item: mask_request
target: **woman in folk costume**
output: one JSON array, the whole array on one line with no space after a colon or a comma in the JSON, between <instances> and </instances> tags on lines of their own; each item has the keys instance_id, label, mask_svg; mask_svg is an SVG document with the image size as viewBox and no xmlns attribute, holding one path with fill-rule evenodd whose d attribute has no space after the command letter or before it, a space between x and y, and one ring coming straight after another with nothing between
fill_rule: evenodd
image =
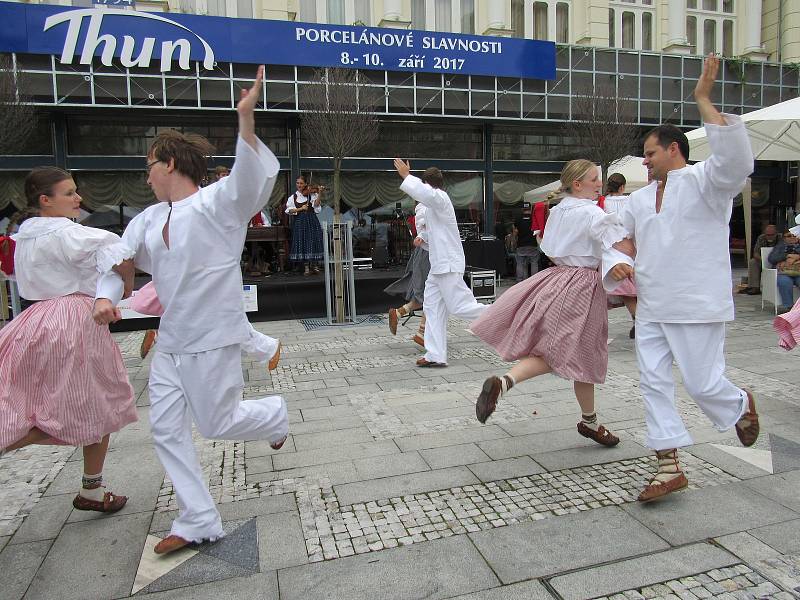
<instances>
[{"instance_id":1,"label":"woman in folk costume","mask_svg":"<svg viewBox=\"0 0 800 600\"><path fill-rule=\"evenodd\" d=\"M606 183L606 195L602 207L608 214L619 214L623 211L627 197L623 195L625 191L626 179L621 173L615 173L610 175ZM637 299L637 293L635 284L632 277L624 280L614 291L614 295L608 297L609 307L614 308L619 306L621 301L625 306L635 322ZM635 339L635 323L629 331L629 339Z\"/></svg>"},{"instance_id":2,"label":"woman in folk costume","mask_svg":"<svg viewBox=\"0 0 800 600\"><path fill-rule=\"evenodd\" d=\"M413 311L423 309L425 284L431 268L430 264L427 226L425 220L426 207L418 202L415 207L415 216L409 220L409 227L413 240L414 249L408 261L404 276L384 289L384 293L404 295L406 302L402 307L389 309L389 326L392 334L396 335L399 318L407 316ZM411 340L424 348L425 316L422 315L418 331Z\"/></svg>"},{"instance_id":3,"label":"woman in folk costume","mask_svg":"<svg viewBox=\"0 0 800 600\"><path fill-rule=\"evenodd\" d=\"M251 324L249 338L241 344L243 353L251 355L259 362L265 363L269 371L276 369L280 359L281 345L280 341L255 330ZM151 281L138 290L134 292L128 304L131 309L141 314L161 317L165 311L158 298L155 286ZM143 359L157 338L157 333L152 342L142 354ZM148 330L145 335L144 345L150 332L156 332L156 330Z\"/></svg>"},{"instance_id":4,"label":"woman in folk costume","mask_svg":"<svg viewBox=\"0 0 800 600\"><path fill-rule=\"evenodd\" d=\"M550 212L540 248L556 265L510 288L472 324L471 330L484 341L496 349L504 361L520 361L502 377L492 376L486 379L476 405L477 418L483 424L493 412L500 397L517 383L548 372L574 381L574 391L583 416L577 427L580 434L605 446L615 446L620 440L598 422L594 402L594 384L604 383L607 367L607 320L606 297L598 270L605 251L613 247L632 256L634 249L616 215L607 214L593 203L602 187L597 167L589 160L575 160L568 162L561 174L562 192L567 195Z\"/></svg>"},{"instance_id":5,"label":"woman in folk costume","mask_svg":"<svg viewBox=\"0 0 800 600\"><path fill-rule=\"evenodd\" d=\"M773 327L778 333L780 337L779 345L787 351L793 349L800 341L800 300L798 300L790 311L776 317L773 322ZM800 238L800 215L797 215L795 219L798 226L788 229L796 238Z\"/></svg>"},{"instance_id":6,"label":"woman in folk costume","mask_svg":"<svg viewBox=\"0 0 800 600\"><path fill-rule=\"evenodd\" d=\"M81 487L72 504L77 509L114 513L125 505L127 498L105 490L101 476L111 434L138 419L133 394L119 350L106 325L121 318L115 305L133 284L132 254L114 233L79 225L70 220L78 216L81 200L70 173L54 167L42 167L33 170L25 180L25 190L29 213L39 215L25 220L15 238L16 273L20 294L34 303L0 331L0 453L33 444L55 444L83 446L84 472Z\"/></svg>"},{"instance_id":7,"label":"woman in folk costume","mask_svg":"<svg viewBox=\"0 0 800 600\"><path fill-rule=\"evenodd\" d=\"M324 188L318 188L315 192L308 184L308 178L302 174L296 179L296 192L287 199L286 213L295 217L292 227L292 239L289 257L291 261L304 264L304 275L320 273L318 265L323 259L323 239L321 226L317 215L321 210L321 202L320 193Z\"/></svg>"}]
</instances>

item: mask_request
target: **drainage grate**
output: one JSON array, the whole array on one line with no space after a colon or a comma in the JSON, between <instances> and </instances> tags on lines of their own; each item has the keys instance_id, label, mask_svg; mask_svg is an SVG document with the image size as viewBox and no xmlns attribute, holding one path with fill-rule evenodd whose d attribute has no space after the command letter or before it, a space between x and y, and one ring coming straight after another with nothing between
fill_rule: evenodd
<instances>
[{"instance_id":1,"label":"drainage grate","mask_svg":"<svg viewBox=\"0 0 800 600\"><path fill-rule=\"evenodd\" d=\"M321 328L328 327L360 326L381 324L384 320L384 315L372 315L356 316L356 323L330 324L326 318L317 318L299 319L300 323L304 326L305 330L309 331Z\"/></svg>"}]
</instances>

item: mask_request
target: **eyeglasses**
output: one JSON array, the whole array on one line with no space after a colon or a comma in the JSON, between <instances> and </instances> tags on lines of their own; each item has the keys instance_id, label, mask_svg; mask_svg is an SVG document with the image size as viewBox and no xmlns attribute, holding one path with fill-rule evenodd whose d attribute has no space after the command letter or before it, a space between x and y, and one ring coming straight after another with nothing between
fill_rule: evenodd
<instances>
[{"instance_id":1,"label":"eyeglasses","mask_svg":"<svg viewBox=\"0 0 800 600\"><path fill-rule=\"evenodd\" d=\"M162 161L159 160L155 160L151 162L146 164L146 172L149 174L153 166L158 163Z\"/></svg>"}]
</instances>

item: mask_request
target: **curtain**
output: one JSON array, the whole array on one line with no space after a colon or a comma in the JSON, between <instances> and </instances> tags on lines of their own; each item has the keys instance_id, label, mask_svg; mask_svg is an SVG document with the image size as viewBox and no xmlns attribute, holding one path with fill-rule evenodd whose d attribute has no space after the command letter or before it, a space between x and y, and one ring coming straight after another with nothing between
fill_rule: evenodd
<instances>
[{"instance_id":1,"label":"curtain","mask_svg":"<svg viewBox=\"0 0 800 600\"><path fill-rule=\"evenodd\" d=\"M534 39L539 40L548 40L548 4L545 2L534 2Z\"/></svg>"},{"instance_id":2,"label":"curtain","mask_svg":"<svg viewBox=\"0 0 800 600\"><path fill-rule=\"evenodd\" d=\"M299 10L297 16L297 21L308 22L316 22L317 19L316 14L316 0L299 0Z\"/></svg>"},{"instance_id":3,"label":"curtain","mask_svg":"<svg viewBox=\"0 0 800 600\"><path fill-rule=\"evenodd\" d=\"M327 0L327 22L330 24L344 24L345 17L344 12L344 0Z\"/></svg>"},{"instance_id":4,"label":"curtain","mask_svg":"<svg viewBox=\"0 0 800 600\"><path fill-rule=\"evenodd\" d=\"M367 26L371 25L371 19L370 0L355 0L354 6L355 20L360 22Z\"/></svg>"},{"instance_id":5,"label":"curtain","mask_svg":"<svg viewBox=\"0 0 800 600\"><path fill-rule=\"evenodd\" d=\"M435 30L441 32L450 32L452 29L452 13L451 0L435 0Z\"/></svg>"},{"instance_id":6,"label":"curtain","mask_svg":"<svg viewBox=\"0 0 800 600\"><path fill-rule=\"evenodd\" d=\"M565 44L569 42L568 35L569 37L569 5L563 2L559 2L556 6L556 43L563 43Z\"/></svg>"},{"instance_id":7,"label":"curtain","mask_svg":"<svg viewBox=\"0 0 800 600\"><path fill-rule=\"evenodd\" d=\"M627 11L622 13L622 47L631 49L635 47L635 16L633 12Z\"/></svg>"},{"instance_id":8,"label":"curtain","mask_svg":"<svg viewBox=\"0 0 800 600\"><path fill-rule=\"evenodd\" d=\"M475 11L474 0L461 0L461 32L465 34L475 34Z\"/></svg>"},{"instance_id":9,"label":"curtain","mask_svg":"<svg viewBox=\"0 0 800 600\"><path fill-rule=\"evenodd\" d=\"M4 209L10 204L21 210L26 206L26 201L24 191L24 181L27 173L0 173L0 209Z\"/></svg>"},{"instance_id":10,"label":"curtain","mask_svg":"<svg viewBox=\"0 0 800 600\"><path fill-rule=\"evenodd\" d=\"M424 30L426 29L425 0L411 0L411 22L410 29Z\"/></svg>"},{"instance_id":11,"label":"curtain","mask_svg":"<svg viewBox=\"0 0 800 600\"><path fill-rule=\"evenodd\" d=\"M139 172L82 172L73 174L84 205L91 210L98 210L102 207L115 206L121 204L142 209L156 202L151 190L146 181L146 174Z\"/></svg>"}]
</instances>

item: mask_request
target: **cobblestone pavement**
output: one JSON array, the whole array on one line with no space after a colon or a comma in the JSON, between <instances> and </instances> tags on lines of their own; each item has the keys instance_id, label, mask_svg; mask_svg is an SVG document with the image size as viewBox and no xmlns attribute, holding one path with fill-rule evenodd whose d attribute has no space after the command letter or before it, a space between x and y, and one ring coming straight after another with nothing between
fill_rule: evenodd
<instances>
[{"instance_id":1,"label":"cobblestone pavement","mask_svg":"<svg viewBox=\"0 0 800 600\"><path fill-rule=\"evenodd\" d=\"M289 406L291 435L280 452L261 441L213 441L194 436L199 459L229 536L216 544L204 544L168 560L155 558L151 546L166 534L178 507L171 482L157 461L149 434L148 363L137 356L142 332L115 334L136 393L141 421L114 435L105 471L115 490L130 495L129 505L113 517L76 512L71 505L81 474L80 452L72 448L39 445L8 454L0 462L0 598L209 598L550 598L796 598L800 593L800 355L778 350L769 315L750 297L737 297L738 320L727 327L728 377L754 391L762 418L762 436L752 449L742 449L732 432L716 432L679 385L677 406L696 443L680 452L690 488L654 505L641 506L634 500L655 469L645 442L644 416L629 321L624 309L610 312L609 377L596 391L599 419L623 441L613 449L602 448L576 434L579 411L569 382L550 375L520 384L506 395L486 426L476 423L474 404L484 378L510 367L467 331L469 323L452 319L449 325L449 366L445 369L415 369L420 350L410 341L416 322L390 336L385 322L354 327L306 329L297 321L258 323L255 327L283 340L282 361L273 373L243 356L245 399L281 393Z\"/></svg>"}]
</instances>

